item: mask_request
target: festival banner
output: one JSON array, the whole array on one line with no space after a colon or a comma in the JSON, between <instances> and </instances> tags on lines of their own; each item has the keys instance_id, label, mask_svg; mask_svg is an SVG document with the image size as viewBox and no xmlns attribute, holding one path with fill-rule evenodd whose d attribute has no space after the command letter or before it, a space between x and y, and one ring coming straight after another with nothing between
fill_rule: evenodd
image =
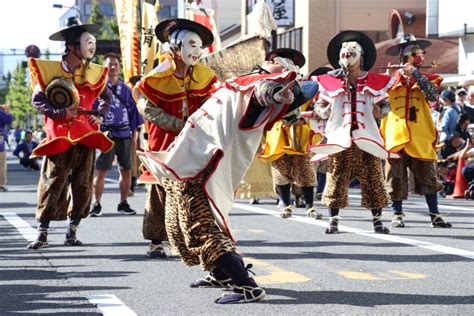
<instances>
[{"instance_id":1,"label":"festival banner","mask_svg":"<svg viewBox=\"0 0 474 316\"><path fill-rule=\"evenodd\" d=\"M138 0L115 0L115 5L119 30L121 51L124 82L129 83L129 78L140 74L139 59L138 23L137 9L138 5Z\"/></svg>"},{"instance_id":2,"label":"festival banner","mask_svg":"<svg viewBox=\"0 0 474 316\"><path fill-rule=\"evenodd\" d=\"M194 21L203 25L207 27L213 33L214 37L214 41L212 45L208 49L208 54L221 49L221 43L220 38L214 18L214 9L206 9L191 5L187 8L186 13L186 17L190 20Z\"/></svg>"},{"instance_id":3,"label":"festival banner","mask_svg":"<svg viewBox=\"0 0 474 316\"><path fill-rule=\"evenodd\" d=\"M141 32L142 36L141 45L141 72L144 76L153 69L154 60L156 54L159 49L159 42L156 38L155 33L155 29L158 22L157 14L160 8L160 4L159 0L143 0L142 5L142 21Z\"/></svg>"}]
</instances>

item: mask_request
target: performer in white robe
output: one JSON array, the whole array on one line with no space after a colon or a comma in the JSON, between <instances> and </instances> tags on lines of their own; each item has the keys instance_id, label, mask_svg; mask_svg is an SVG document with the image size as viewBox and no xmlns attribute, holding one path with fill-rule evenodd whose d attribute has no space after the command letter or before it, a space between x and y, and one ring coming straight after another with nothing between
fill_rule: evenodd
<instances>
[{"instance_id":1,"label":"performer in white robe","mask_svg":"<svg viewBox=\"0 0 474 316\"><path fill-rule=\"evenodd\" d=\"M140 153L140 158L155 177L161 180L167 195L166 210L166 223L169 240L178 252L184 263L190 266L200 264L204 270L212 271L210 275L191 284L192 287L211 287L234 286L234 291L216 300L219 304L257 301L263 299L265 292L249 275L241 257L235 250L235 240L231 232L228 215L232 208L234 192L249 166L259 145L263 132L284 115L299 107L305 99L300 92L295 98L292 91L295 84L296 73L291 71L280 74L282 66L272 61L261 66L270 74L253 74L226 81L198 111L189 117L185 127L165 152L147 153Z\"/></svg>"}]
</instances>

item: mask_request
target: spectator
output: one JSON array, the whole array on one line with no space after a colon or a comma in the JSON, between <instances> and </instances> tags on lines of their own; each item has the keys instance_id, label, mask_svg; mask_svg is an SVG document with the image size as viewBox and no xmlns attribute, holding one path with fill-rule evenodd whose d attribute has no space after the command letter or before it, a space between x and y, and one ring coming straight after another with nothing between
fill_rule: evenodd
<instances>
[{"instance_id":1,"label":"spectator","mask_svg":"<svg viewBox=\"0 0 474 316\"><path fill-rule=\"evenodd\" d=\"M464 105L468 103L467 98L467 94L466 90L462 87L461 88L456 90L456 102L462 107L460 108L464 108Z\"/></svg>"},{"instance_id":2,"label":"spectator","mask_svg":"<svg viewBox=\"0 0 474 316\"><path fill-rule=\"evenodd\" d=\"M470 123L474 123L474 86L470 86L468 90L467 97L467 101L464 106L463 109L463 113L467 114L469 116L470 122Z\"/></svg>"},{"instance_id":3,"label":"spectator","mask_svg":"<svg viewBox=\"0 0 474 316\"><path fill-rule=\"evenodd\" d=\"M96 164L96 169L94 181L94 194L95 202L90 213L91 217L101 216L102 212L102 207L100 203L104 188L105 177L112 166L115 156L120 166L120 176L119 180L120 194L120 201L117 210L120 214L127 215L132 215L137 214L135 210L131 209L127 201L129 190L131 186L132 158L132 152L135 152L135 148L137 133L137 127L143 123L143 120L139 114L130 88L123 82L119 80L120 65L119 56L112 53L107 54L103 65L109 69L107 87L113 92L113 100L108 114L104 121L103 127L107 130L110 138L114 140L114 146L111 151L101 153L98 158Z\"/></svg>"},{"instance_id":4,"label":"spectator","mask_svg":"<svg viewBox=\"0 0 474 316\"><path fill-rule=\"evenodd\" d=\"M440 100L444 107L444 108L441 114L442 117L440 127L441 131L440 136L440 142L445 143L445 148L443 148L441 152L443 159L450 155L445 149L450 147L449 145L452 137L454 136L456 126L458 118L462 110L459 104L455 102L456 97L454 91L447 89L443 90L440 96Z\"/></svg>"},{"instance_id":5,"label":"spectator","mask_svg":"<svg viewBox=\"0 0 474 316\"><path fill-rule=\"evenodd\" d=\"M18 125L15 130L14 134L16 145L19 145L21 140L22 130Z\"/></svg>"},{"instance_id":6,"label":"spectator","mask_svg":"<svg viewBox=\"0 0 474 316\"><path fill-rule=\"evenodd\" d=\"M31 131L26 131L25 136L25 140L20 143L16 148L12 154L16 156L20 159L20 164L24 166L25 169L29 170L33 169L34 170L40 170L39 165L36 157L34 158L30 158L33 150L38 146L38 142L33 140L33 136Z\"/></svg>"},{"instance_id":7,"label":"spectator","mask_svg":"<svg viewBox=\"0 0 474 316\"><path fill-rule=\"evenodd\" d=\"M5 147L5 127L10 124L13 120L13 116L9 112L9 104L0 105L0 192L4 192L7 191L6 185L7 175L7 167Z\"/></svg>"}]
</instances>

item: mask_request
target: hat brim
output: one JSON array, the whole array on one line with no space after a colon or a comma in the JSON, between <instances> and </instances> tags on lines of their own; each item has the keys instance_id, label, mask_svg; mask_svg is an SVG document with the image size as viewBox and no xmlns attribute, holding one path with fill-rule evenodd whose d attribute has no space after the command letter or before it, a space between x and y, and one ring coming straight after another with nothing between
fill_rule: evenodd
<instances>
[{"instance_id":1,"label":"hat brim","mask_svg":"<svg viewBox=\"0 0 474 316\"><path fill-rule=\"evenodd\" d=\"M201 38L204 48L209 46L214 42L214 37L212 33L208 28L201 24L187 19L175 18L177 19L169 19L161 22L157 25L155 29L155 33L158 39L162 43L169 42L169 36L173 31L181 29L185 29L193 32L197 34Z\"/></svg>"},{"instance_id":2,"label":"hat brim","mask_svg":"<svg viewBox=\"0 0 474 316\"><path fill-rule=\"evenodd\" d=\"M69 27L63 29L53 34L49 37L50 40L55 41L65 41L72 36L76 36L81 34L85 32L94 33L98 32L99 28L100 28L99 25L95 24L83 24L81 25L76 25Z\"/></svg>"},{"instance_id":3,"label":"hat brim","mask_svg":"<svg viewBox=\"0 0 474 316\"><path fill-rule=\"evenodd\" d=\"M375 46L372 40L368 36L361 32L349 30L341 32L332 38L328 45L327 52L327 56L329 61L332 66L336 69L340 68L339 61L339 57L340 51L344 42L349 42L354 41L358 43L362 47L363 51L363 69L367 71L373 66L376 60L377 55Z\"/></svg>"},{"instance_id":4,"label":"hat brim","mask_svg":"<svg viewBox=\"0 0 474 316\"><path fill-rule=\"evenodd\" d=\"M292 60L294 64L301 68L302 67L303 67L306 62L304 55L300 52L294 49L288 48L280 48L273 50L266 55L265 60L269 60L273 54L280 57L287 58Z\"/></svg>"},{"instance_id":5,"label":"hat brim","mask_svg":"<svg viewBox=\"0 0 474 316\"><path fill-rule=\"evenodd\" d=\"M309 77L322 75L334 70L334 69L330 67L326 67L325 66L317 68L311 72L308 76Z\"/></svg>"},{"instance_id":6,"label":"hat brim","mask_svg":"<svg viewBox=\"0 0 474 316\"><path fill-rule=\"evenodd\" d=\"M432 44L430 41L426 40L417 40L415 41L410 41L393 45L386 50L385 54L392 56L399 56L400 54L400 50L407 46L412 45L417 45L424 49L428 47Z\"/></svg>"}]
</instances>

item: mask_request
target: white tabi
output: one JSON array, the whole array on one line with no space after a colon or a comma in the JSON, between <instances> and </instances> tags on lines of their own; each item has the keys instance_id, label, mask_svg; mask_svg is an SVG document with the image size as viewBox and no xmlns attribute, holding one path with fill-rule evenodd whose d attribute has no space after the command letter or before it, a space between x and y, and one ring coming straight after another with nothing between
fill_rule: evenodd
<instances>
[{"instance_id":1,"label":"white tabi","mask_svg":"<svg viewBox=\"0 0 474 316\"><path fill-rule=\"evenodd\" d=\"M284 72L286 73L263 75L250 75L229 80L204 103L200 109L190 116L184 128L166 152L138 152L139 156L146 167L157 179L166 178L181 180L189 180L200 176L208 167L211 163L215 162L214 167L204 185L216 223L230 238L234 239L231 233L228 216L233 204L234 193L257 152L264 131L284 115L289 105L277 105L267 106L259 116L253 126L244 129L240 125L245 113L247 112L255 84L260 79L273 80L285 84L296 78L296 72Z\"/></svg>"},{"instance_id":2,"label":"white tabi","mask_svg":"<svg viewBox=\"0 0 474 316\"><path fill-rule=\"evenodd\" d=\"M353 142L362 150L382 159L391 158L399 158L398 154L387 151L384 146L384 141L380 133L375 119L372 113L374 105L388 98L387 90L394 84L395 78L383 75L367 73L358 79L357 84L355 117L358 128L351 132L352 118L351 103L349 99L349 95L345 93L345 80L328 74L316 77L319 85L319 98L329 103L331 110L329 117L327 121L324 133L327 139L326 143L313 145L310 150L316 154L311 161L318 161L323 159L332 154L343 151L351 147Z\"/></svg>"}]
</instances>

